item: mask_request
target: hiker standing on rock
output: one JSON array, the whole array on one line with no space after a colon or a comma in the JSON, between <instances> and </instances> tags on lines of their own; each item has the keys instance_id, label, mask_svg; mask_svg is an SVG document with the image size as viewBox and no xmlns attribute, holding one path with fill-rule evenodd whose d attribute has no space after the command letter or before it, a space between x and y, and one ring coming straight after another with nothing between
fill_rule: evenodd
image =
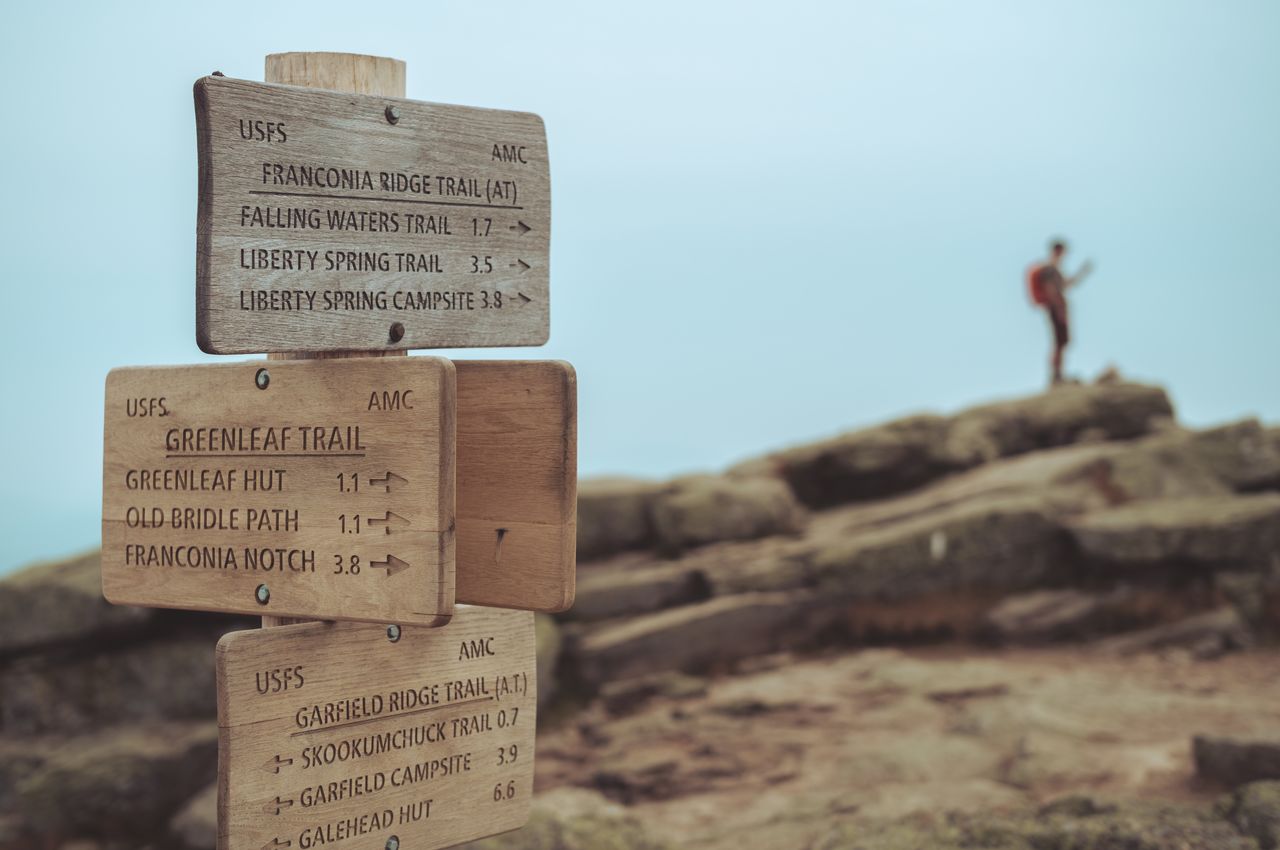
<instances>
[{"instance_id":1,"label":"hiker standing on rock","mask_svg":"<svg viewBox=\"0 0 1280 850\"><path fill-rule=\"evenodd\" d=\"M1053 240L1050 244L1049 256L1047 260L1033 264L1028 270L1027 277L1030 296L1035 304L1044 308L1049 318L1053 336L1053 351L1051 357L1051 384L1063 383L1062 363L1064 350L1070 341L1069 320L1066 291L1082 281L1092 271L1092 264L1086 260L1075 276L1065 277L1061 269L1062 260L1067 250L1067 246L1064 240Z\"/></svg>"}]
</instances>

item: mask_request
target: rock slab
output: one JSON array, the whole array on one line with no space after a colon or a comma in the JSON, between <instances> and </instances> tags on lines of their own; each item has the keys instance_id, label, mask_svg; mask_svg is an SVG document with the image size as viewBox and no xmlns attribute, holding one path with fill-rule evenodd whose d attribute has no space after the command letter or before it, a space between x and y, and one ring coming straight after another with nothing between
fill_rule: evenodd
<instances>
[{"instance_id":1,"label":"rock slab","mask_svg":"<svg viewBox=\"0 0 1280 850\"><path fill-rule=\"evenodd\" d=\"M1193 754L1197 776L1232 786L1263 780L1280 780L1280 736L1268 739L1254 739L1207 736L1196 736L1193 742Z\"/></svg>"}]
</instances>

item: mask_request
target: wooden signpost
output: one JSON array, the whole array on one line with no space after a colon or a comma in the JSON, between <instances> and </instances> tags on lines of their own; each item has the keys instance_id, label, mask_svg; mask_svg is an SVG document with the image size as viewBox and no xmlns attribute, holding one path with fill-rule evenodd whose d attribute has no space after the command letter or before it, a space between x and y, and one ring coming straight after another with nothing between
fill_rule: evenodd
<instances>
[{"instance_id":1,"label":"wooden signpost","mask_svg":"<svg viewBox=\"0 0 1280 850\"><path fill-rule=\"evenodd\" d=\"M453 623L441 629L386 629L364 624L310 623L228 634L218 643L217 658L221 763L219 805L219 846L225 850L321 847L432 850L519 827L527 819L532 793L537 698L532 613L460 605Z\"/></svg>"},{"instance_id":2,"label":"wooden signpost","mask_svg":"<svg viewBox=\"0 0 1280 850\"><path fill-rule=\"evenodd\" d=\"M200 182L197 242L197 336L201 348L212 353L403 349L433 347L542 345L548 338L550 188L545 129L536 115L265 84L212 76L195 83Z\"/></svg>"},{"instance_id":3,"label":"wooden signpost","mask_svg":"<svg viewBox=\"0 0 1280 850\"><path fill-rule=\"evenodd\" d=\"M455 368L447 359L414 357L256 363L114 370L107 379L102 562L104 595L114 603L285 616L438 625L448 622L454 599L454 464Z\"/></svg>"},{"instance_id":4,"label":"wooden signpost","mask_svg":"<svg viewBox=\"0 0 1280 850\"><path fill-rule=\"evenodd\" d=\"M576 554L576 375L569 364L544 361L458 361L457 500L457 597L460 602L552 612L567 610L574 599Z\"/></svg>"},{"instance_id":5,"label":"wooden signpost","mask_svg":"<svg viewBox=\"0 0 1280 850\"><path fill-rule=\"evenodd\" d=\"M536 712L534 611L564 611L574 599L577 434L575 372L567 363L390 357L411 348L538 345L549 337L550 190L545 131L537 115L405 101L403 63L373 56L297 53L268 56L266 84L209 76L195 83L200 188L197 236L197 342L209 353L269 352L269 360L225 365L114 370L106 381L102 585L112 603L263 614L263 629L226 635L217 646L219 722L218 849L431 850L517 828L526 820L531 800Z\"/></svg>"}]
</instances>

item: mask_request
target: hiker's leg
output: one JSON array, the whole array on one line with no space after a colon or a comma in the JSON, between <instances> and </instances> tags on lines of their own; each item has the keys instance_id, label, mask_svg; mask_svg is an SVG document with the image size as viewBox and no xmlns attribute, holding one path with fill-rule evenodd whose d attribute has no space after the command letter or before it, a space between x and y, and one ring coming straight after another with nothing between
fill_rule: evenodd
<instances>
[{"instance_id":1,"label":"hiker's leg","mask_svg":"<svg viewBox=\"0 0 1280 850\"><path fill-rule=\"evenodd\" d=\"M1063 366L1064 352L1070 338L1065 307L1058 306L1049 308L1048 312L1052 327L1054 344L1053 353L1051 359L1052 381L1055 385L1063 380Z\"/></svg>"}]
</instances>

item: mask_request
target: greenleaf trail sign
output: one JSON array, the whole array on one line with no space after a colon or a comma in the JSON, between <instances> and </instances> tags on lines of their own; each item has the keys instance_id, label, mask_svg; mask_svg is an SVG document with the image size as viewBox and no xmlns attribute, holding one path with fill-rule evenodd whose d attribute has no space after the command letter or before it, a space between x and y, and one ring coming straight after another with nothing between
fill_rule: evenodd
<instances>
[{"instance_id":1,"label":"greenleaf trail sign","mask_svg":"<svg viewBox=\"0 0 1280 850\"><path fill-rule=\"evenodd\" d=\"M113 370L107 381L102 564L104 593L113 603L312 618L436 625L447 623L453 607L455 570L454 549L455 368L447 359L414 357L227 364Z\"/></svg>"}]
</instances>

